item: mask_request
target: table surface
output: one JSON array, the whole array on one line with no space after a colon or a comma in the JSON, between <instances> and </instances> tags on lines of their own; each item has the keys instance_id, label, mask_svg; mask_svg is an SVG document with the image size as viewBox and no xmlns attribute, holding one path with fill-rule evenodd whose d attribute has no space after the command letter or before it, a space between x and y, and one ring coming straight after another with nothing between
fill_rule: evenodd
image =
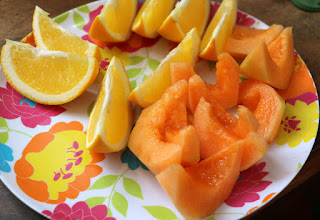
<instances>
[{"instance_id":1,"label":"table surface","mask_svg":"<svg viewBox=\"0 0 320 220\"><path fill-rule=\"evenodd\" d=\"M294 6L290 0L271 0L267 1L247 0L239 0L238 8L243 11L263 21L269 25L276 23L286 26L293 26L293 33L295 48L299 53L311 72L317 88L320 88L320 64L319 60L320 56L320 12L316 13L312 13L303 11ZM258 211L247 217L250 219L265 219L281 215L284 217L290 215L294 215L293 210L298 210L315 201L319 200L320 191L318 186L320 182L320 144L319 137L317 137L311 153L306 163L293 181L277 196L269 203ZM5 44L5 38L18 41L31 32L32 17L35 5L37 5L46 11L50 13L52 18L66 11L81 5L91 2L90 0L57 0L53 1L43 0L30 0L26 1L16 0L0 0L0 48ZM43 219L45 218L31 209L14 196L0 180L0 193L1 197L0 206L0 219Z\"/></svg>"}]
</instances>

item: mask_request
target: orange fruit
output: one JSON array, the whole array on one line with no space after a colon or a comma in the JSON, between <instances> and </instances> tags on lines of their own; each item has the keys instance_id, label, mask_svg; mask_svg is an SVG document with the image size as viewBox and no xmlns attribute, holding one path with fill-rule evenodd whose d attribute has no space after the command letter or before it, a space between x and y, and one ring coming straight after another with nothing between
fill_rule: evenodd
<instances>
[{"instance_id":1,"label":"orange fruit","mask_svg":"<svg viewBox=\"0 0 320 220\"><path fill-rule=\"evenodd\" d=\"M95 18L91 27L89 31L89 36L97 40L105 42L121 42L125 41L129 39L131 35L131 27L134 19L136 15L137 7L137 0L109 0L104 6L99 15Z\"/></svg>"},{"instance_id":2,"label":"orange fruit","mask_svg":"<svg viewBox=\"0 0 320 220\"><path fill-rule=\"evenodd\" d=\"M200 57L210 60L217 61L217 57L223 52L227 39L231 36L233 28L234 27L237 15L237 0L223 0L218 10L214 16L206 30L206 31L201 42L200 49Z\"/></svg>"},{"instance_id":3,"label":"orange fruit","mask_svg":"<svg viewBox=\"0 0 320 220\"><path fill-rule=\"evenodd\" d=\"M130 94L129 99L133 102L142 107L145 108L149 106L161 98L162 95L165 91L171 84L170 75L170 64L174 62L186 62L194 67L198 56L199 46L200 42L200 38L198 33L195 28L191 30L175 49L171 50L169 54L162 61L155 71L149 76L133 90Z\"/></svg>"},{"instance_id":4,"label":"orange fruit","mask_svg":"<svg viewBox=\"0 0 320 220\"><path fill-rule=\"evenodd\" d=\"M7 41L1 52L1 63L4 74L11 85L20 93L26 97L36 102L44 104L55 105L66 103L76 98L84 92L94 80L97 75L99 68L98 61L92 57L80 57L80 55L57 51L49 51L34 47L28 44L7 40Z\"/></svg>"},{"instance_id":5,"label":"orange fruit","mask_svg":"<svg viewBox=\"0 0 320 220\"><path fill-rule=\"evenodd\" d=\"M96 59L100 60L101 58L100 51L98 46L87 41L83 40L78 36L71 32L65 29L56 23L48 16L49 14L37 6L36 6L33 17L33 21L32 26L34 39L37 47L47 50L61 51L66 52L75 53L82 57L86 56L98 58Z\"/></svg>"},{"instance_id":6,"label":"orange fruit","mask_svg":"<svg viewBox=\"0 0 320 220\"><path fill-rule=\"evenodd\" d=\"M205 29L209 17L210 7L210 0L180 0L176 5L174 9L166 19L161 26L158 31L161 36L171 41L178 42L182 41L185 36L192 28L196 27L199 32L200 36L201 37Z\"/></svg>"},{"instance_id":7,"label":"orange fruit","mask_svg":"<svg viewBox=\"0 0 320 220\"><path fill-rule=\"evenodd\" d=\"M175 0L165 0L167 1L159 0L146 0L145 2L139 11L133 23L132 27L132 31L142 36L149 38L155 38L159 35L157 31L160 27L171 11L174 6Z\"/></svg>"},{"instance_id":8,"label":"orange fruit","mask_svg":"<svg viewBox=\"0 0 320 220\"><path fill-rule=\"evenodd\" d=\"M94 152L104 153L120 151L126 147L132 126L132 108L131 103L127 98L130 92L130 87L128 78L124 67L119 58L113 57L109 65L105 75L97 98L89 118L87 134L87 148Z\"/></svg>"}]
</instances>

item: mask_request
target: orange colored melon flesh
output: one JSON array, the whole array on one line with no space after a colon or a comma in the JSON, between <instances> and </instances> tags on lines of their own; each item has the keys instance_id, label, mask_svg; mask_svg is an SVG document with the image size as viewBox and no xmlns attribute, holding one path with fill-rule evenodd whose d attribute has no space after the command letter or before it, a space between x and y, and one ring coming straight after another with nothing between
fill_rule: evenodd
<instances>
[{"instance_id":1,"label":"orange colored melon flesh","mask_svg":"<svg viewBox=\"0 0 320 220\"><path fill-rule=\"evenodd\" d=\"M240 69L238 63L227 53L223 53L218 56L218 61L216 65L216 84L214 85L210 84L206 84L210 92L210 95L216 99L223 108L228 109L236 106L237 105L239 86L239 80Z\"/></svg>"},{"instance_id":2,"label":"orange colored melon flesh","mask_svg":"<svg viewBox=\"0 0 320 220\"><path fill-rule=\"evenodd\" d=\"M219 121L212 110L210 103L206 102L204 98L201 98L198 104L194 114L194 120L193 125L196 131L200 141L200 158L205 159L218 152L222 150L231 144L241 139L235 135L232 131Z\"/></svg>"},{"instance_id":3,"label":"orange colored melon flesh","mask_svg":"<svg viewBox=\"0 0 320 220\"><path fill-rule=\"evenodd\" d=\"M267 143L266 139L260 135L254 132L250 132L243 141L243 154L241 163L240 167L240 171L246 170L254 165L262 159L266 153L269 145Z\"/></svg>"},{"instance_id":4,"label":"orange colored melon flesh","mask_svg":"<svg viewBox=\"0 0 320 220\"><path fill-rule=\"evenodd\" d=\"M260 126L257 133L263 136L266 140L268 144L272 143L275 139L278 133L285 107L285 103L281 96L274 89L268 85L260 81L250 79L252 80L246 80L240 83L239 96L239 103L242 104L252 111Z\"/></svg>"},{"instance_id":5,"label":"orange colored melon flesh","mask_svg":"<svg viewBox=\"0 0 320 220\"><path fill-rule=\"evenodd\" d=\"M295 62L294 55L294 49L292 33L292 26L284 29L276 39L268 46L265 41L260 41L257 45L248 55L240 65L240 71L242 75L246 77L255 79L260 80L276 88L280 89L284 89L288 88L294 69Z\"/></svg>"},{"instance_id":6,"label":"orange colored melon flesh","mask_svg":"<svg viewBox=\"0 0 320 220\"><path fill-rule=\"evenodd\" d=\"M250 110L243 106L238 106L238 112L239 120L233 115L229 113L211 96L209 91L204 82L198 75L193 75L189 80L189 88L188 92L190 109L194 113L197 106L201 98L204 97L205 101L211 104L211 108L215 116L219 121L221 123L226 127L230 129L237 135L243 139L249 132L253 131L257 131L259 124Z\"/></svg>"},{"instance_id":7,"label":"orange colored melon flesh","mask_svg":"<svg viewBox=\"0 0 320 220\"><path fill-rule=\"evenodd\" d=\"M255 29L251 27L236 25L233 30L231 37L229 38L228 39L226 43L225 50L227 52L235 58L244 59L257 44L263 40L265 40L268 46L281 32L285 28L281 25L273 24L267 30Z\"/></svg>"},{"instance_id":8,"label":"orange colored melon flesh","mask_svg":"<svg viewBox=\"0 0 320 220\"><path fill-rule=\"evenodd\" d=\"M171 84L174 84L179 81L183 79L184 79L187 81L188 81L190 77L196 74L193 68L189 63L185 62L174 62L170 64L170 74Z\"/></svg>"},{"instance_id":9,"label":"orange colored melon flesh","mask_svg":"<svg viewBox=\"0 0 320 220\"><path fill-rule=\"evenodd\" d=\"M235 143L224 150L200 162L196 165L185 168L178 164L172 165L156 176L157 179L175 206L186 219L196 219L206 217L212 214L230 195L239 175L241 159L242 159L242 147L239 143Z\"/></svg>"},{"instance_id":10,"label":"orange colored melon flesh","mask_svg":"<svg viewBox=\"0 0 320 220\"><path fill-rule=\"evenodd\" d=\"M232 131L238 136L241 138L245 138L251 132L257 132L258 128L259 130L260 125L259 123L251 111L247 108L245 106L239 105L238 108L238 118L237 123L233 128L232 126Z\"/></svg>"},{"instance_id":11,"label":"orange colored melon flesh","mask_svg":"<svg viewBox=\"0 0 320 220\"><path fill-rule=\"evenodd\" d=\"M152 105L142 111L138 120L130 135L128 145L130 149L149 169L155 175L165 169L172 164L178 163L179 164L183 161L187 164L188 162L192 163L196 162L196 158L199 158L199 152L195 153L199 147L195 146L192 143L197 143L197 136L190 134L193 132L188 130L187 113L186 104L187 100L188 84L185 80L181 80L172 86L168 88L161 99ZM182 137L189 138L190 143L183 143ZM196 154L194 156L189 154L194 153ZM194 149L187 149L192 147Z\"/></svg>"},{"instance_id":12,"label":"orange colored melon flesh","mask_svg":"<svg viewBox=\"0 0 320 220\"><path fill-rule=\"evenodd\" d=\"M172 138L172 143L179 144L182 148L182 158L181 165L185 167L193 165L200 161L200 142L195 129L192 125L190 125L180 130L177 135Z\"/></svg>"}]
</instances>

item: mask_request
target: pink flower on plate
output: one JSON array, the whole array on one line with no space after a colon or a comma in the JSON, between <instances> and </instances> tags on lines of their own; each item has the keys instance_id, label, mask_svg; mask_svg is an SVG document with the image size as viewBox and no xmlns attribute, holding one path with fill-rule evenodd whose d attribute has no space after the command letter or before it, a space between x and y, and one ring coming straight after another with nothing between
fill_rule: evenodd
<instances>
[{"instance_id":1,"label":"pink flower on plate","mask_svg":"<svg viewBox=\"0 0 320 220\"><path fill-rule=\"evenodd\" d=\"M249 26L253 25L255 23L255 19L251 17L246 14L239 11L237 11L237 16L236 25ZM209 23L219 8L220 7L220 3L215 3L211 5L211 8L209 18Z\"/></svg>"},{"instance_id":2,"label":"pink flower on plate","mask_svg":"<svg viewBox=\"0 0 320 220\"><path fill-rule=\"evenodd\" d=\"M88 206L86 202L81 201L74 204L71 208L68 204L64 203L61 203L57 205L53 212L52 212L48 210L45 210L41 213L49 217L50 219L55 220L77 220L115 220L115 218L113 217L106 217L108 213L108 209L107 206L103 205L97 205L91 208Z\"/></svg>"},{"instance_id":3,"label":"pink flower on plate","mask_svg":"<svg viewBox=\"0 0 320 220\"><path fill-rule=\"evenodd\" d=\"M269 172L262 172L266 164L265 162L262 162L240 173L240 176L234 187L233 191L229 199L225 201L226 204L232 207L242 207L247 203L256 201L260 199L258 192L260 192L266 189L266 188L273 182L269 181L262 180L265 176L269 174Z\"/></svg>"},{"instance_id":4,"label":"pink flower on plate","mask_svg":"<svg viewBox=\"0 0 320 220\"><path fill-rule=\"evenodd\" d=\"M52 106L42 105L32 101L18 93L7 81L6 88L0 87L0 117L7 119L15 119L20 117L23 124L27 127L34 128L38 125L49 125L51 122L51 117L56 116L67 110L59 106Z\"/></svg>"}]
</instances>

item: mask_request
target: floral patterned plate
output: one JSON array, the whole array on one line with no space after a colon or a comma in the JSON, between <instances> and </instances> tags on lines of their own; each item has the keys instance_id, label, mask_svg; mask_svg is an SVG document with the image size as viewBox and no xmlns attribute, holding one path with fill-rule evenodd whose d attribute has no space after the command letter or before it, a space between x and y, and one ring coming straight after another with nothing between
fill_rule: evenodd
<instances>
[{"instance_id":1,"label":"floral patterned plate","mask_svg":"<svg viewBox=\"0 0 320 220\"><path fill-rule=\"evenodd\" d=\"M183 219L151 173L134 155L129 149L114 154L99 154L90 152L85 149L85 142L88 117L98 90L94 85L76 100L62 106L47 106L36 103L19 94L9 85L0 68L0 177L3 182L19 199L38 212L52 219ZM277 139L270 147L265 157L253 167L241 173L230 198L218 208L214 214L206 219L238 219L253 211L283 190L296 175L306 160L313 146L317 131L319 117L318 98L312 77L302 59L296 54L295 72L289 88L279 92L286 101L286 109ZM112 56L118 56L125 65L132 89L155 69L168 52L177 45L161 38L145 39L135 34L125 43L101 45L102 57L101 68L105 70ZM93 20L100 12L105 1L97 1L74 9L55 18L56 22L85 39L89 40L88 32ZM201 59L195 69L207 80L214 80L215 63ZM239 11L237 17L237 24L267 29L267 25L252 17ZM220 4L212 2L211 17ZM29 35L23 41L34 45L33 37ZM140 1L139 6L144 2Z\"/></svg>"}]
</instances>

